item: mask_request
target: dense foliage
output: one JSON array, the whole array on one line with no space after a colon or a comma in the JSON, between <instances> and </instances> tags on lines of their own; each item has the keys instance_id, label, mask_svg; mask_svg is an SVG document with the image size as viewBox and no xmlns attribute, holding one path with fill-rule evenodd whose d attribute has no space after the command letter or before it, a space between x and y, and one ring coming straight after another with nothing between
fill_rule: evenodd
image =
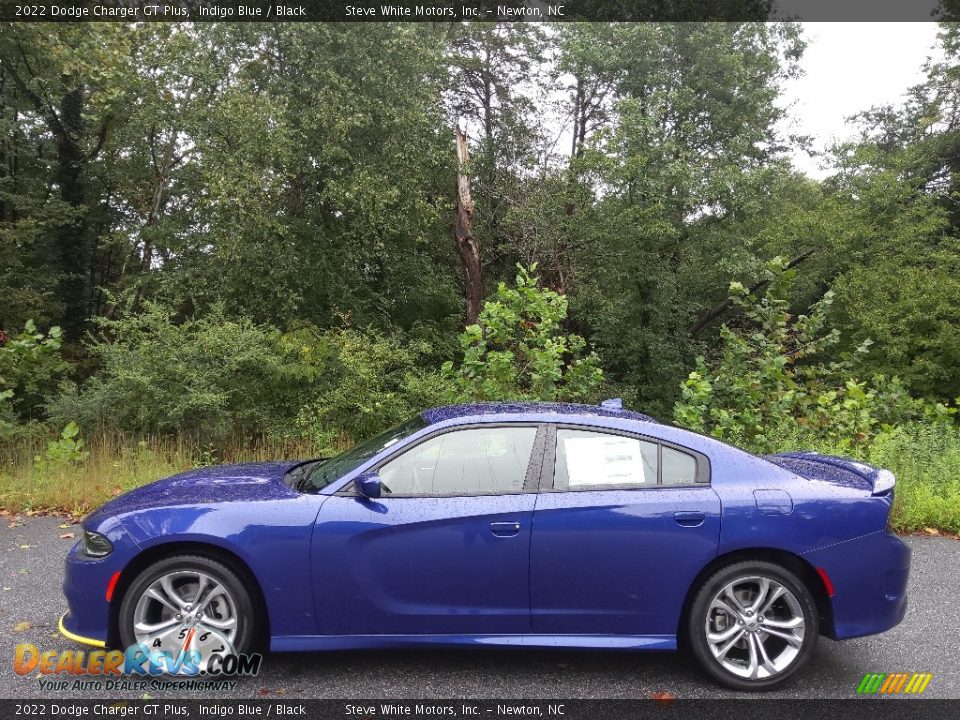
<instances>
[{"instance_id":1,"label":"dense foliage","mask_svg":"<svg viewBox=\"0 0 960 720\"><path fill-rule=\"evenodd\" d=\"M586 344L583 337L563 331L562 324L567 318L567 299L551 290L539 288L537 279L520 265L514 289L501 282L495 297L487 302L476 324L468 326L460 336L464 359L456 366L449 360L442 368L443 378L449 382L448 399L475 401L509 399L584 401L595 397L603 378L597 354L584 352Z\"/></svg>"},{"instance_id":2,"label":"dense foliage","mask_svg":"<svg viewBox=\"0 0 960 720\"><path fill-rule=\"evenodd\" d=\"M46 334L37 330L35 323L29 319L21 332L11 338L0 330L0 438L14 434L18 426L27 423L42 413L41 403L56 385L56 379L65 372L67 367L60 355L61 343L61 329L55 325Z\"/></svg>"},{"instance_id":3,"label":"dense foliage","mask_svg":"<svg viewBox=\"0 0 960 720\"><path fill-rule=\"evenodd\" d=\"M618 394L640 409L761 450L797 441L863 455L875 446L903 448L950 431L960 378L960 28L942 25L942 55L900 107L864 108L857 140L833 150L830 177L814 181L791 168L786 149L804 140L781 134L781 83L797 74L805 40L793 23L569 24L63 24L7 24L0 36L0 435L41 444L21 457L68 468L83 462L82 438L102 434L181 436L218 459L233 442L305 440L325 452L367 436L431 403L505 397L594 400ZM476 324L465 323L465 273L454 236L458 173L470 179L472 235L478 247L486 304ZM459 124L468 132L471 161L458 168L453 129Z\"/></svg>"},{"instance_id":4,"label":"dense foliage","mask_svg":"<svg viewBox=\"0 0 960 720\"><path fill-rule=\"evenodd\" d=\"M867 380L859 380L856 373L866 366L871 343L867 342L838 360L825 361L830 349L841 341L839 330L826 328L834 294L827 292L811 309L808 315L791 316L789 309L795 271L785 267L785 261L777 257L767 270L767 288L760 298L735 281L730 288L732 305L743 311L745 328L721 327L721 355L709 366L703 356L697 357L697 365L682 386L682 397L673 410L678 424L763 452L775 449L786 437L826 442L844 454L856 453L865 445L874 440L878 432L916 421L948 423L957 408L911 398L898 379L875 374Z\"/></svg>"}]
</instances>

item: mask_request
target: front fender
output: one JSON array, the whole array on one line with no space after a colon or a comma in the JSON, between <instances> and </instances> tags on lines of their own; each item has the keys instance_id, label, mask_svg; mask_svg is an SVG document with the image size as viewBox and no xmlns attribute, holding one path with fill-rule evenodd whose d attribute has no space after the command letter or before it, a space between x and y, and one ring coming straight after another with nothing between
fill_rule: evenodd
<instances>
[{"instance_id":1,"label":"front fender","mask_svg":"<svg viewBox=\"0 0 960 720\"><path fill-rule=\"evenodd\" d=\"M312 593L310 545L317 514L326 497L303 495L289 500L200 505L149 509L123 517L123 524L144 552L156 553L168 545L173 553L177 545L205 545L231 554L244 563L260 587L266 607L272 635L291 635L314 634L317 630Z\"/></svg>"}]
</instances>

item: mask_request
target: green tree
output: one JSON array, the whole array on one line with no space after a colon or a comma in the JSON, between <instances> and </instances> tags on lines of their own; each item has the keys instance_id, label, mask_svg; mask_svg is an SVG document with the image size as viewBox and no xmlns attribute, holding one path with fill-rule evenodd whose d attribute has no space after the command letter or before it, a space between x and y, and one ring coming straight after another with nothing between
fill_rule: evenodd
<instances>
[{"instance_id":1,"label":"green tree","mask_svg":"<svg viewBox=\"0 0 960 720\"><path fill-rule=\"evenodd\" d=\"M245 25L222 29L227 82L192 122L192 142L199 148L192 159L190 227L174 236L176 243L159 274L161 294L169 304L201 311L222 300L233 313L281 327L296 326L295 318L323 328L336 323L337 312L348 312L358 325L424 331L439 327L452 332L459 314L454 254L449 231L455 163L440 96L443 75L443 34L428 25L301 24L277 26ZM203 28L203 39L209 43L212 31Z\"/></svg>"},{"instance_id":2,"label":"green tree","mask_svg":"<svg viewBox=\"0 0 960 720\"><path fill-rule=\"evenodd\" d=\"M803 46L797 26L789 24L639 24L598 26L604 52L597 58L573 42L567 49L587 88L613 88L595 112L609 118L592 125L573 165L578 177L603 190L592 204L580 210L576 235L570 238L567 254L571 259L572 313L602 353L608 374L625 385L624 395L654 414L668 411L675 397L677 380L685 374L692 356L705 349L705 341L689 333L699 317L722 297L729 281L761 266L762 253L742 231L741 219L750 214L787 170L775 124L783 112L775 104L781 81L794 73Z\"/></svg>"},{"instance_id":3,"label":"green tree","mask_svg":"<svg viewBox=\"0 0 960 720\"><path fill-rule=\"evenodd\" d=\"M826 266L817 281L830 284L837 294L836 321L852 345L869 336L876 342L878 351L870 356L869 365L878 372L899 375L912 393L948 401L960 394L960 167L960 25L943 24L939 39L944 57L926 64L926 79L911 90L903 106L874 108L858 116L863 132L858 141L835 148L836 175L827 185L838 230L834 244L820 251Z\"/></svg>"},{"instance_id":4,"label":"green tree","mask_svg":"<svg viewBox=\"0 0 960 720\"><path fill-rule=\"evenodd\" d=\"M130 33L122 24L98 23L96 27L77 24L45 25L10 23L0 31L0 122L11 141L0 153L0 225L5 236L25 249L14 261L24 270L42 261L40 283L15 280L13 288L43 301L44 310L58 318L68 340L79 341L94 310L97 281L102 260L97 248L101 234L107 231L109 214L100 203L104 185L97 166L123 111L128 75L124 62L128 55ZM6 322L23 322L21 318L7 318Z\"/></svg>"},{"instance_id":5,"label":"green tree","mask_svg":"<svg viewBox=\"0 0 960 720\"><path fill-rule=\"evenodd\" d=\"M840 331L829 326L829 312L834 296L828 291L811 309L809 314L794 317L790 311L790 297L795 274L780 257L768 265L766 291L758 297L736 281L730 285L730 299L745 317L744 327L734 328L725 324L721 329L721 355L711 364L701 355L696 368L682 384L682 396L674 408L674 418L679 424L762 452L776 449L785 438L808 432L809 436L849 450L862 445L883 427L922 418L945 420L956 411L941 405L912 400L898 380L875 375L867 381L856 379L855 372L871 344L866 340L855 352L833 362L825 359L826 352L840 341Z\"/></svg>"},{"instance_id":6,"label":"green tree","mask_svg":"<svg viewBox=\"0 0 960 720\"><path fill-rule=\"evenodd\" d=\"M587 351L585 339L577 335L565 332L561 325L567 314L567 299L556 292L539 287L539 279L522 266L518 266L515 287L500 283L495 298L486 302L477 324L466 327L460 338L464 356L459 365L449 361L443 365L442 374L451 384L450 399L489 400L527 399L546 400L582 400L594 398L604 378L597 355Z\"/></svg>"}]
</instances>

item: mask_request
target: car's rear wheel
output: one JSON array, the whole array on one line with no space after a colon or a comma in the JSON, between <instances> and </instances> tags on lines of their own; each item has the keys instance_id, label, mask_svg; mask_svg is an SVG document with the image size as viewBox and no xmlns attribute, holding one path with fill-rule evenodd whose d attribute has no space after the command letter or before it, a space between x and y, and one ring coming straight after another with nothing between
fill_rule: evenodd
<instances>
[{"instance_id":1,"label":"car's rear wheel","mask_svg":"<svg viewBox=\"0 0 960 720\"><path fill-rule=\"evenodd\" d=\"M808 589L793 573L773 563L748 561L730 565L715 572L702 584L693 601L688 619L687 633L694 654L707 673L724 685L741 690L765 690L781 685L801 670L813 653L819 634L819 617L815 601Z\"/></svg>"},{"instance_id":2,"label":"car's rear wheel","mask_svg":"<svg viewBox=\"0 0 960 720\"><path fill-rule=\"evenodd\" d=\"M124 648L138 643L151 651L170 653L175 659L183 650L200 650L202 668L212 654L239 653L249 651L253 640L256 623L256 611L252 598L235 572L224 564L209 557L194 555L180 555L162 559L142 571L133 581L124 595L119 612L119 632Z\"/></svg>"}]
</instances>

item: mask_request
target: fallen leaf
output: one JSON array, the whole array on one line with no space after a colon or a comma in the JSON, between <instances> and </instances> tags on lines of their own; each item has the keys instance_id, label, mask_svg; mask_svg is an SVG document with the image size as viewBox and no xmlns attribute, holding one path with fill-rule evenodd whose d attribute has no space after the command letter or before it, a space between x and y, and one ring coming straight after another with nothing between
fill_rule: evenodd
<instances>
[{"instance_id":1,"label":"fallen leaf","mask_svg":"<svg viewBox=\"0 0 960 720\"><path fill-rule=\"evenodd\" d=\"M122 494L122 489L118 486L113 489L112 495L115 496Z\"/></svg>"},{"instance_id":2,"label":"fallen leaf","mask_svg":"<svg viewBox=\"0 0 960 720\"><path fill-rule=\"evenodd\" d=\"M65 523L61 523L58 527L61 529L66 529L71 527L75 524L74 523L66 522Z\"/></svg>"},{"instance_id":3,"label":"fallen leaf","mask_svg":"<svg viewBox=\"0 0 960 720\"><path fill-rule=\"evenodd\" d=\"M21 546L20 544L20 549L30 549L32 546L28 544L22 544Z\"/></svg>"},{"instance_id":4,"label":"fallen leaf","mask_svg":"<svg viewBox=\"0 0 960 720\"><path fill-rule=\"evenodd\" d=\"M154 699L154 696L148 693L143 693L141 697L142 700L149 700Z\"/></svg>"},{"instance_id":5,"label":"fallen leaf","mask_svg":"<svg viewBox=\"0 0 960 720\"><path fill-rule=\"evenodd\" d=\"M676 698L676 696L669 692L665 691L659 691L651 693L651 699L661 703L668 703L673 702Z\"/></svg>"},{"instance_id":6,"label":"fallen leaf","mask_svg":"<svg viewBox=\"0 0 960 720\"><path fill-rule=\"evenodd\" d=\"M939 530L935 528L927 527L926 529L925 527L925 532L932 535L939 535Z\"/></svg>"},{"instance_id":7,"label":"fallen leaf","mask_svg":"<svg viewBox=\"0 0 960 720\"><path fill-rule=\"evenodd\" d=\"M259 688L258 691L258 695L263 696L269 695L270 691L269 689L265 688Z\"/></svg>"},{"instance_id":8,"label":"fallen leaf","mask_svg":"<svg viewBox=\"0 0 960 720\"><path fill-rule=\"evenodd\" d=\"M75 537L75 533L69 532L71 533L62 533L59 535L60 539L74 539Z\"/></svg>"},{"instance_id":9,"label":"fallen leaf","mask_svg":"<svg viewBox=\"0 0 960 720\"><path fill-rule=\"evenodd\" d=\"M17 623L13 626L12 630L17 633L24 632L28 630L32 627L31 623L27 621L22 621Z\"/></svg>"}]
</instances>

